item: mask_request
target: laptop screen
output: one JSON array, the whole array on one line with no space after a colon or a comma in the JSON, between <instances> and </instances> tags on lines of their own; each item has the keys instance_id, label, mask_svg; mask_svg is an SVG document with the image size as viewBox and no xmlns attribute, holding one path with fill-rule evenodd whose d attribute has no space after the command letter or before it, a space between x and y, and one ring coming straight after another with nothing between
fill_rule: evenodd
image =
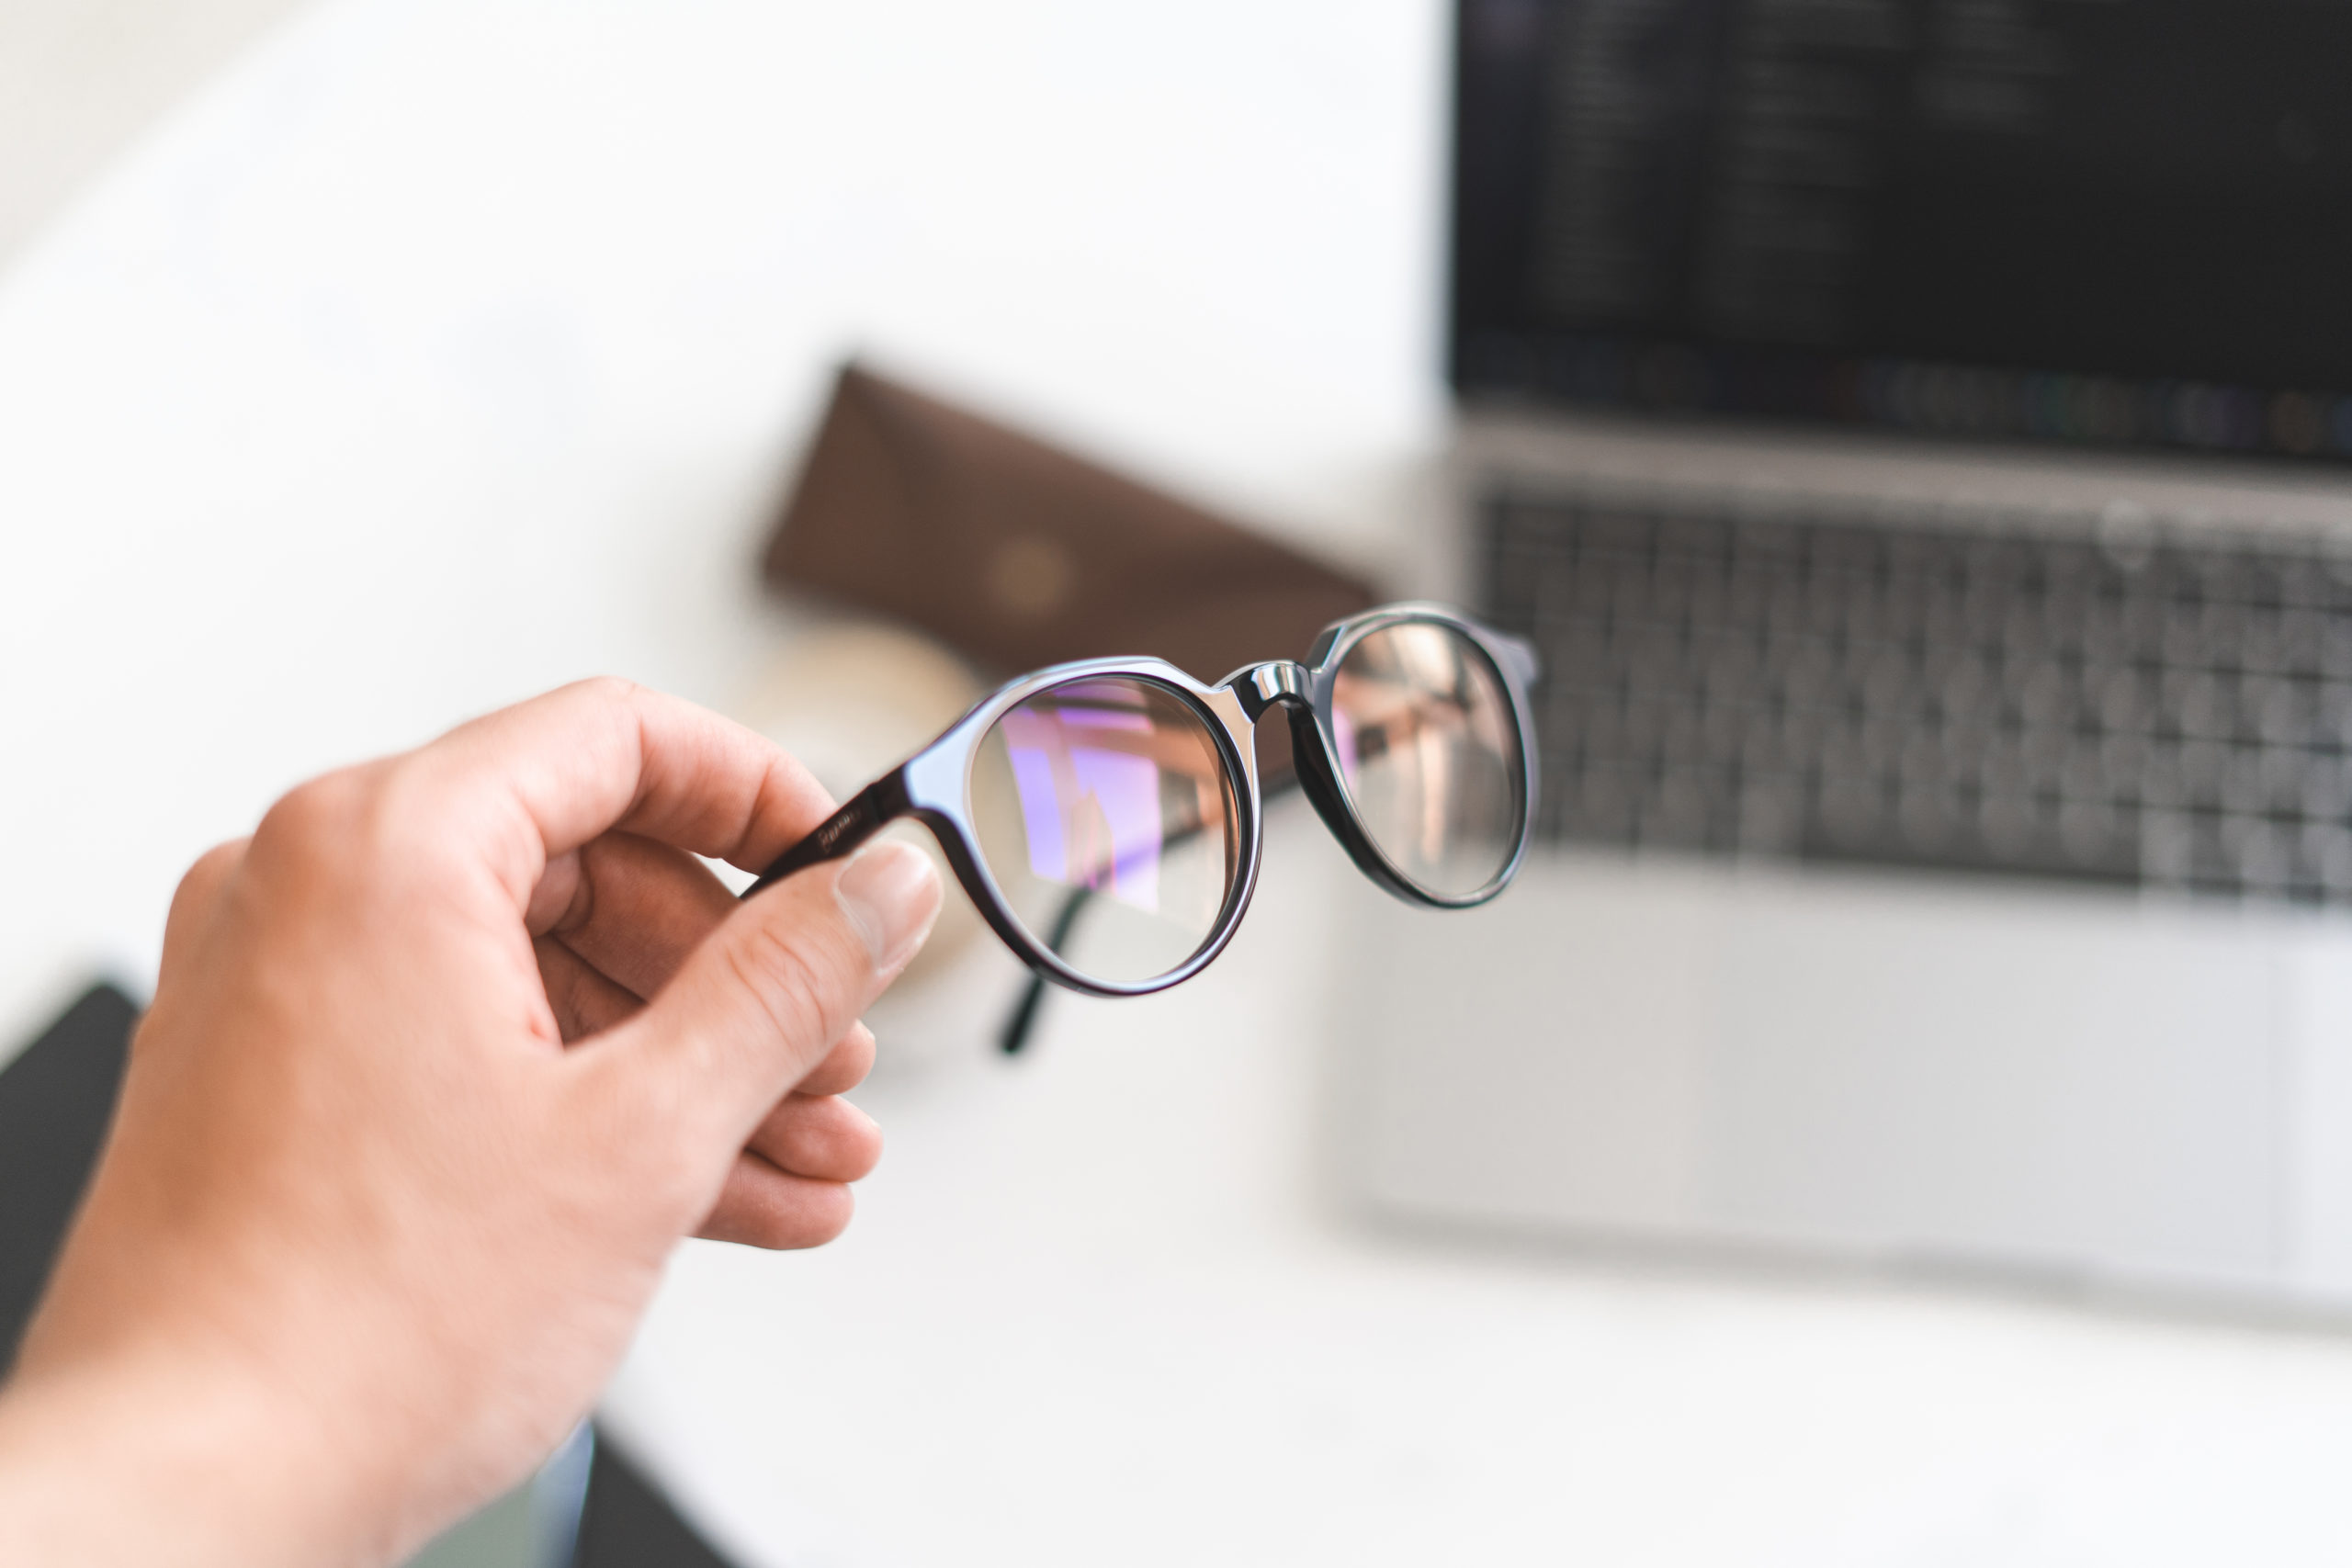
<instances>
[{"instance_id":1,"label":"laptop screen","mask_svg":"<svg viewBox=\"0 0 2352 1568\"><path fill-rule=\"evenodd\" d=\"M1459 0L1451 375L1460 395L1872 423L1931 433L2344 458L2352 456L2352 8L2345 0Z\"/></svg>"}]
</instances>

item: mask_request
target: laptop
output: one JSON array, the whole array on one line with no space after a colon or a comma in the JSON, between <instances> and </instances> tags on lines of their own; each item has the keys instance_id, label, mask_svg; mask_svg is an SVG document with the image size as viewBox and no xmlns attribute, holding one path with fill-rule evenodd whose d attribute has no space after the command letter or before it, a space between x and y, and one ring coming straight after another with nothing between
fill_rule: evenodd
<instances>
[{"instance_id":1,"label":"laptop","mask_svg":"<svg viewBox=\"0 0 2352 1568\"><path fill-rule=\"evenodd\" d=\"M1341 1158L1348 1192L1375 1216L1418 1226L1965 1270L2332 1312L2352 1305L2352 7L2252 0L1459 0L1453 130L1450 371L1459 413L1453 500L1427 578L1543 648L1537 840L1519 886L1486 911L1440 920L1362 899L1343 944Z\"/></svg>"}]
</instances>

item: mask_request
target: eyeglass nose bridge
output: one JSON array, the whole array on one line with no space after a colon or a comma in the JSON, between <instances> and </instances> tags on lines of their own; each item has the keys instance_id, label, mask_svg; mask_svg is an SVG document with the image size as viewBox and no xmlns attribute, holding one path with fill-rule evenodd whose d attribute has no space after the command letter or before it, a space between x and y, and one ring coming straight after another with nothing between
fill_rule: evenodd
<instances>
[{"instance_id":1,"label":"eyeglass nose bridge","mask_svg":"<svg viewBox=\"0 0 2352 1568\"><path fill-rule=\"evenodd\" d=\"M1310 673L1305 665L1294 660L1271 660L1239 669L1220 684L1233 691L1240 702L1246 716L1254 725L1270 708L1281 704L1302 709L1309 705Z\"/></svg>"}]
</instances>

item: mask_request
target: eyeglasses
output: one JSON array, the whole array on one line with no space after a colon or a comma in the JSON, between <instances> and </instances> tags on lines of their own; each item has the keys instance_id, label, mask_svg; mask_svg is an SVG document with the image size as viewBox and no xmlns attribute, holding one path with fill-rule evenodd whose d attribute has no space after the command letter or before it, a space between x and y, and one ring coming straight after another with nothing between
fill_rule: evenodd
<instances>
[{"instance_id":1,"label":"eyeglasses","mask_svg":"<svg viewBox=\"0 0 2352 1568\"><path fill-rule=\"evenodd\" d=\"M1097 660L1055 666L1003 685L922 751L868 786L764 870L744 897L811 865L850 853L897 818L913 815L933 833L967 894L994 931L1037 975L1093 996L1136 996L1167 988L1199 972L1227 945L1247 908L1260 866L1263 799L1254 750L1255 727L1279 707L1287 718L1298 784L1361 870L1402 899L1443 909L1476 907L1503 891L1522 860L1538 783L1527 688L1539 675L1533 648L1439 605L1410 604L1379 608L1326 627L1303 663L1275 660L1245 667L1211 687L1155 659Z\"/></svg>"}]
</instances>

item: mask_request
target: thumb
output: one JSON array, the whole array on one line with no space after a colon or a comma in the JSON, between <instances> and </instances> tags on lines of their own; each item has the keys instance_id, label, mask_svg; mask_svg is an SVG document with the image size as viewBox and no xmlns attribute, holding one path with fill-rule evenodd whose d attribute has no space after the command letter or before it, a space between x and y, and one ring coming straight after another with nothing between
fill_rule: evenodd
<instances>
[{"instance_id":1,"label":"thumb","mask_svg":"<svg viewBox=\"0 0 2352 1568\"><path fill-rule=\"evenodd\" d=\"M938 912L943 893L928 856L912 845L888 840L870 846L847 862L813 867L744 902L701 944L648 1007L627 1025L625 1053L656 1070L682 1074L686 1096L751 1127L814 1067L919 950Z\"/></svg>"}]
</instances>

